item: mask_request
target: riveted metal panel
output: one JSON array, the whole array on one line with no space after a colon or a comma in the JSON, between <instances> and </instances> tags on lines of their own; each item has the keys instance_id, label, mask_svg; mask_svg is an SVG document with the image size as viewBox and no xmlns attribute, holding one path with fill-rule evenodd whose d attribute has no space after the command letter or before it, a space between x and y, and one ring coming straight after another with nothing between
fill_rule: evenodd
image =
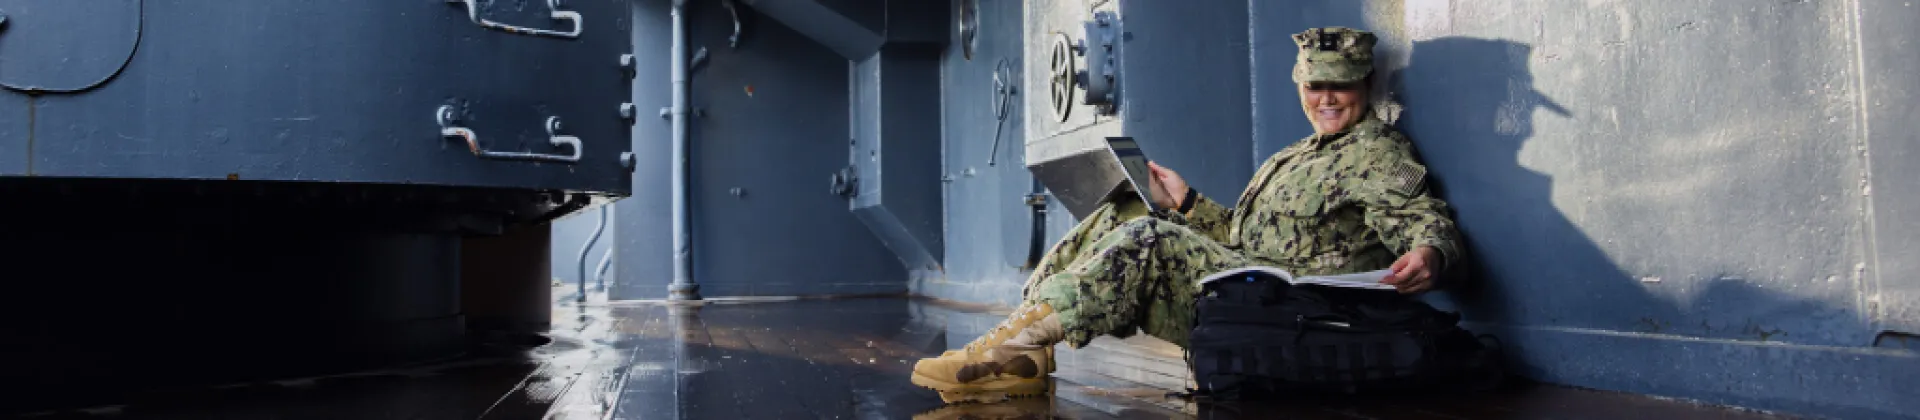
<instances>
[{"instance_id":1,"label":"riveted metal panel","mask_svg":"<svg viewBox=\"0 0 1920 420\"><path fill-rule=\"evenodd\" d=\"M618 58L629 50L627 1L619 0L564 1L560 9L580 13L583 27L578 39L534 36L484 28L471 21L463 2L366 0L332 1L171 2L130 0L112 3L138 14L138 47L120 74L83 93L42 95L35 112L34 175L75 177L281 180L421 184L582 190L625 194L629 185L619 158L629 149L627 123L620 114L629 81ZM0 1L0 10L21 9L1 36L43 41L26 48L0 47L0 62L76 59L72 66L32 66L24 77L52 85L86 78L45 73L99 74L127 38L125 13L101 13L97 18L77 19L70 8L103 7L94 2L61 3ZM489 150L567 154L571 149L550 144L544 120L559 116L563 133L578 136L583 147L579 163L481 160L462 143L442 136L434 111L448 102L466 105L460 123L474 130L481 145ZM482 19L538 29L568 29L570 24L552 17L544 2L479 2ZM40 23L58 19L73 24L58 28Z\"/></svg>"},{"instance_id":2,"label":"riveted metal panel","mask_svg":"<svg viewBox=\"0 0 1920 420\"><path fill-rule=\"evenodd\" d=\"M1123 135L1137 140L1149 158L1179 172L1191 185L1214 196L1235 196L1252 171L1244 155L1250 148L1247 6L1236 3L1191 4L1143 1L1060 1L1029 3L1027 10L1028 111L1027 163L1049 188L1049 192L1078 219L1096 207L1118 182L1115 177L1088 173L1088 162L1101 161L1106 137ZM1058 89L1058 81L1065 76L1075 81L1072 89ZM1110 76L1116 85L1102 90L1100 81ZM1059 58L1062 45L1072 52ZM1064 110L1054 104L1060 100L1067 104Z\"/></svg>"},{"instance_id":3,"label":"riveted metal panel","mask_svg":"<svg viewBox=\"0 0 1920 420\"><path fill-rule=\"evenodd\" d=\"M1024 20L1026 69L1023 86L1026 124L1025 165L1048 187L1048 192L1077 218L1093 207L1083 203L1098 203L1112 190L1111 177L1077 177L1057 174L1071 173L1073 169L1056 169L1055 166L1075 166L1076 158L1104 153L1106 137L1122 135L1122 121L1119 115L1103 113L1095 106L1084 103L1086 90L1070 83L1075 73L1087 69L1086 59L1074 49L1085 40L1084 22L1093 19L1095 11L1114 13L1119 7L1116 3L1081 0L1044 0L1025 3ZM1121 75L1120 90L1124 98L1126 75ZM1151 156L1159 150L1149 148L1147 152Z\"/></svg>"}]
</instances>

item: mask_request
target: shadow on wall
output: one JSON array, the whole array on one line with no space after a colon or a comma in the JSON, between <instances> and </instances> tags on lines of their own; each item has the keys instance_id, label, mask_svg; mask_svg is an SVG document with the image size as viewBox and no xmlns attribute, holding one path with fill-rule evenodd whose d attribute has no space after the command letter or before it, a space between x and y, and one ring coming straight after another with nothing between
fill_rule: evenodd
<instances>
[{"instance_id":1,"label":"shadow on wall","mask_svg":"<svg viewBox=\"0 0 1920 420\"><path fill-rule=\"evenodd\" d=\"M1617 267L1609 256L1554 205L1552 178L1519 165L1519 151L1533 135L1533 115L1578 119L1578 103L1564 106L1534 90L1528 63L1533 48L1527 44L1501 40L1448 37L1413 43L1408 66L1389 76L1390 85L1406 108L1398 125L1413 139L1433 175L1435 193L1451 203L1471 253L1469 261L1449 274L1460 283L1434 303L1458 305L1468 319L1507 328L1563 327L1750 341L1797 341L1794 328L1811 329L1822 327L1803 320L1849 313L1851 309L1763 290L1751 282L1735 279L1714 279L1690 301L1676 302L1649 292L1649 284ZM1717 308L1765 308L1787 325L1709 324ZM1574 363L1626 348L1593 349L1591 354L1524 354L1533 363ZM1677 370L1672 373L1644 372L1641 381L1665 375L1688 375L1685 366L1644 366L1649 370ZM1672 386L1678 381L1654 381L1653 387ZM1804 335L1832 335L1828 332L1806 331ZM1855 314L1830 319L1861 319ZM1632 377L1643 373L1615 372ZM1600 166L1627 162L1597 162Z\"/></svg>"},{"instance_id":2,"label":"shadow on wall","mask_svg":"<svg viewBox=\"0 0 1920 420\"><path fill-rule=\"evenodd\" d=\"M1911 357L1861 351L1866 324L1846 299L1804 299L1773 288L1780 284L1742 280L1735 274L1645 283L1605 250L1619 245L1652 250L1690 251L1695 255L1737 251L1679 249L1684 242L1642 233L1640 243L1596 243L1595 237L1634 236L1623 229L1584 231L1580 203L1554 203L1554 187L1567 188L1596 178L1556 179L1521 165L1521 151L1534 136L1536 115L1557 126L1595 127L1595 110L1659 108L1605 98L1659 98L1658 94L1548 98L1535 91L1532 60L1543 59L1534 45L1498 39L1445 37L1409 42L1397 37L1420 25L1413 1L1304 0L1284 2L1250 1L1255 163L1310 133L1288 74L1296 52L1289 35L1310 27L1343 26L1372 30L1383 36L1376 58L1385 58L1381 83L1405 107L1397 124L1414 142L1430 170L1436 194L1452 204L1471 256L1450 274L1457 282L1450 291L1428 295L1435 305L1460 310L1473 329L1499 335L1524 376L1549 382L1602 389L1680 397L1761 408L1879 418L1908 406L1899 402L1917 374ZM1622 147L1618 138L1555 131L1549 143L1530 145L1568 162L1608 169L1686 162L1629 160L1647 154L1585 153L1562 146ZM1708 226L1689 225L1685 232L1732 232L1753 229L1735 222L1707 220ZM1659 126L1660 121L1627 121L1639 136L1665 136L1678 127ZM1668 215L1649 211L1619 214L1647 224L1664 224ZM1694 272L1698 267L1655 266L1665 271ZM1418 2L1428 6L1457 5L1470 2ZM1730 267L1765 272L1767 267Z\"/></svg>"},{"instance_id":3,"label":"shadow on wall","mask_svg":"<svg viewBox=\"0 0 1920 420\"><path fill-rule=\"evenodd\" d=\"M1534 136L1534 116L1580 120L1582 109L1633 104L1580 103L1591 98L1548 98L1535 91L1529 60L1538 58L1533 45L1505 40L1445 36L1406 44L1393 38L1407 31L1367 17L1405 17L1407 3L1343 1L1250 2L1253 54L1255 164L1312 131L1301 113L1289 74L1296 52L1289 35L1310 27L1343 26L1372 30L1384 36L1376 57L1392 61L1404 50L1405 62L1381 81L1405 108L1397 125L1411 137L1431 170L1435 192L1452 204L1469 249L1470 260L1451 275L1472 280L1450 292L1435 294L1436 304L1459 306L1470 320L1506 326L1578 328L1588 330L1666 334L1734 340L1857 345L1864 324L1845 325L1846 320L1862 319L1848 307L1781 294L1732 275L1688 285L1685 279L1671 279L1657 287L1624 270L1553 202L1553 178L1520 165L1521 147ZM1627 168L1639 162L1599 160L1579 163ZM1658 248L1670 244L1626 244ZM1591 138L1584 141L1609 142L1609 138Z\"/></svg>"}]
</instances>

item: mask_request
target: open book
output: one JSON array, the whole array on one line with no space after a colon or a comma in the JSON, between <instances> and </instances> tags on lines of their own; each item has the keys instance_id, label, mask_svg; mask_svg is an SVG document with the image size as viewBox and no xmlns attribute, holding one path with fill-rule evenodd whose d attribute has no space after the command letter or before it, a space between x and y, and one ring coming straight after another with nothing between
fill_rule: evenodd
<instances>
[{"instance_id":1,"label":"open book","mask_svg":"<svg viewBox=\"0 0 1920 420\"><path fill-rule=\"evenodd\" d=\"M1230 280L1243 280L1247 274L1258 272L1280 278L1292 284L1310 284L1334 287L1379 290L1396 290L1393 285L1386 284L1379 282L1393 272L1389 269L1364 272L1333 275L1296 277L1282 269L1266 266L1252 266L1226 270L1201 279L1199 284L1204 285L1215 281Z\"/></svg>"}]
</instances>

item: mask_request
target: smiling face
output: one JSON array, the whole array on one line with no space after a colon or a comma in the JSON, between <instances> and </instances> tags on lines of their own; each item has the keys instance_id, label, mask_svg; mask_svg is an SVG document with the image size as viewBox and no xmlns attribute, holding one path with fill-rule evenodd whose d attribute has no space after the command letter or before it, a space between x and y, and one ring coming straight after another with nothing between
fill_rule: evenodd
<instances>
[{"instance_id":1,"label":"smiling face","mask_svg":"<svg viewBox=\"0 0 1920 420\"><path fill-rule=\"evenodd\" d=\"M1367 95L1365 80L1346 83L1318 82L1302 83L1298 86L1303 103L1303 107L1317 134L1338 132L1349 128L1360 121L1364 114Z\"/></svg>"}]
</instances>

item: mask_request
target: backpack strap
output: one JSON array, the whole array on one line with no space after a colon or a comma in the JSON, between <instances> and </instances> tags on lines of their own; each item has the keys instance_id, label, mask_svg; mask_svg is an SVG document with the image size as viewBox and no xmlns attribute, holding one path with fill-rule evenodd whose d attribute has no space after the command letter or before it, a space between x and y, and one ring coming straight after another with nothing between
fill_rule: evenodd
<instances>
[{"instance_id":1,"label":"backpack strap","mask_svg":"<svg viewBox=\"0 0 1920 420\"><path fill-rule=\"evenodd\" d=\"M1177 398L1189 401L1200 401L1220 399L1231 400L1239 398L1244 382L1244 378L1238 375L1219 375L1232 379L1211 387L1204 386L1199 388L1189 387L1183 392L1176 391L1166 393L1165 396L1169 398ZM1183 356L1186 361L1190 372L1194 372L1194 360L1191 352L1183 349ZM1221 364L1231 364L1236 358L1231 352L1215 361ZM1220 370L1226 370L1231 366L1220 366Z\"/></svg>"}]
</instances>

